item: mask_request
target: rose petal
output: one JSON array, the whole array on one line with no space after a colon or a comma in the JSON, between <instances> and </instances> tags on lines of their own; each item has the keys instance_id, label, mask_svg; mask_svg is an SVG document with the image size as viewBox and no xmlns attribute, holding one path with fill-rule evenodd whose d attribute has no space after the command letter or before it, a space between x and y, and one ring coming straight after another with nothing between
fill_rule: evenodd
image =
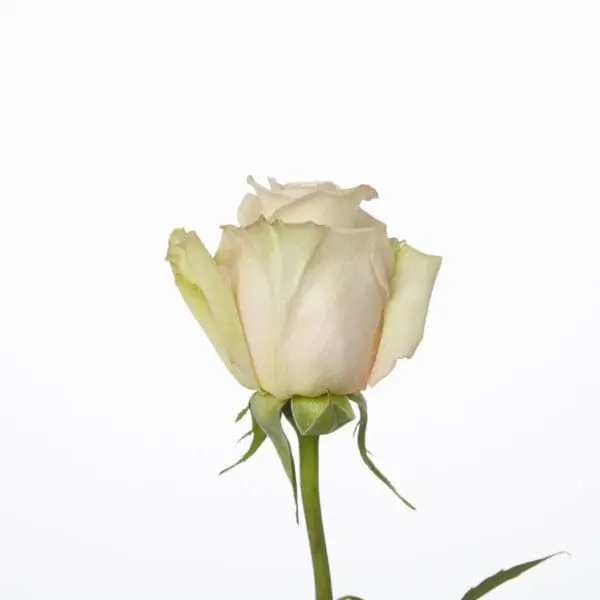
<instances>
[{"instance_id":1,"label":"rose petal","mask_svg":"<svg viewBox=\"0 0 600 600\"><path fill-rule=\"evenodd\" d=\"M288 223L294 223L313 222L335 228L351 228L355 226L358 208L363 201L369 200L378 197L375 189L367 185L361 185L354 188L346 189L318 189L293 202L281 206L272 213L270 219L279 219Z\"/></svg>"},{"instance_id":2,"label":"rose petal","mask_svg":"<svg viewBox=\"0 0 600 600\"><path fill-rule=\"evenodd\" d=\"M259 184L251 175L247 180L254 189L254 194L246 194L238 210L238 221L241 226L248 226L256 222L262 217L268 220L280 219L286 222L314 222L340 228L380 225L379 221L367 215L358 209L361 202L377 197L377 193L372 187L365 185L347 189L341 189L333 183L328 181L294 182L282 185L273 178L268 178L270 189ZM361 219L361 224L356 224L357 219Z\"/></svg>"},{"instance_id":3,"label":"rose petal","mask_svg":"<svg viewBox=\"0 0 600 600\"><path fill-rule=\"evenodd\" d=\"M219 355L230 371L243 386L252 389L258 389L258 385L245 339L232 290L220 273L216 264L194 231L187 233L184 229L175 229L169 239L169 246L166 259L170 262L180 293L194 316L198 321L215 347Z\"/></svg>"},{"instance_id":4,"label":"rose petal","mask_svg":"<svg viewBox=\"0 0 600 600\"><path fill-rule=\"evenodd\" d=\"M359 209L356 215L356 219L354 225L356 228L367 227L376 227L381 228L385 232L387 228L386 224L372 216L372 215L363 209Z\"/></svg>"},{"instance_id":5,"label":"rose petal","mask_svg":"<svg viewBox=\"0 0 600 600\"><path fill-rule=\"evenodd\" d=\"M282 184L278 183L273 177L268 179L272 189L276 187L279 189L284 190L288 193L298 194L299 195L302 190L303 195L320 189L329 190L334 190L341 189L337 185L330 181L317 181L293 182Z\"/></svg>"},{"instance_id":6,"label":"rose petal","mask_svg":"<svg viewBox=\"0 0 600 600\"><path fill-rule=\"evenodd\" d=\"M263 220L247 228L226 227L223 236L223 255L220 249L215 258L230 274L253 362L261 387L278 398L287 398L293 395L317 396L328 391L335 394L352 393L365 387L374 358L374 346L387 294L375 271L385 272L384 259L377 239L380 234L377 229L334 231L313 223L295 224L276 222L271 224Z\"/></svg>"},{"instance_id":7,"label":"rose petal","mask_svg":"<svg viewBox=\"0 0 600 600\"><path fill-rule=\"evenodd\" d=\"M284 192L284 190L275 186L271 189L266 188L257 183L252 176L248 176L247 181L254 188L255 194L246 194L243 199L238 210L238 223L242 226L248 226L258 221L261 216L269 220L276 210L292 202L298 198L310 192L306 190L299 194L293 194Z\"/></svg>"},{"instance_id":8,"label":"rose petal","mask_svg":"<svg viewBox=\"0 0 600 600\"><path fill-rule=\"evenodd\" d=\"M422 339L431 295L441 263L441 257L422 253L405 243L393 240L395 255L395 265L391 288L391 296L385 311L383 328L378 353L369 380L369 385L373 386L392 371L398 358L411 358Z\"/></svg>"}]
</instances>

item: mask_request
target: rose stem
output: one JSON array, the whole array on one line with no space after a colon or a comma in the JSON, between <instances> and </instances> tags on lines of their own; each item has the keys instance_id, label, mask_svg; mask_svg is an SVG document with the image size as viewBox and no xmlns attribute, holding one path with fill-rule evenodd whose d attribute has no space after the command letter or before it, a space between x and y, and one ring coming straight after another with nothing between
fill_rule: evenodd
<instances>
[{"instance_id":1,"label":"rose stem","mask_svg":"<svg viewBox=\"0 0 600 600\"><path fill-rule=\"evenodd\" d=\"M319 488L319 436L303 436L298 433L300 452L300 480L302 501L312 560L315 588L315 600L333 600L331 578L321 512Z\"/></svg>"}]
</instances>

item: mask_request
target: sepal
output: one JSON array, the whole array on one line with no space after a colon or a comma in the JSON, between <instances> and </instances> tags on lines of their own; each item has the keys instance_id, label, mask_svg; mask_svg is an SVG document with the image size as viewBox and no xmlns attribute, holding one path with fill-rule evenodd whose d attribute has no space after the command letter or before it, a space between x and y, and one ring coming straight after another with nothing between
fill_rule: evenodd
<instances>
[{"instance_id":1,"label":"sepal","mask_svg":"<svg viewBox=\"0 0 600 600\"><path fill-rule=\"evenodd\" d=\"M289 400L279 400L273 396L261 392L257 392L250 398L250 408L253 418L273 444L276 450L292 487L295 505L296 517L296 521L299 522L298 509L298 495L295 466L290 444L284 431L281 424L282 411Z\"/></svg>"},{"instance_id":2,"label":"sepal","mask_svg":"<svg viewBox=\"0 0 600 600\"><path fill-rule=\"evenodd\" d=\"M383 483L409 508L416 510L414 506L401 495L398 492L389 480L375 465L369 456L369 452L366 447L366 433L368 418L368 413L366 400L362 394L353 394L348 397L357 404L359 411L360 418L357 427L357 441L360 455L364 463L375 476Z\"/></svg>"},{"instance_id":3,"label":"sepal","mask_svg":"<svg viewBox=\"0 0 600 600\"><path fill-rule=\"evenodd\" d=\"M266 435L257 422L253 415L251 415L252 419L252 428L237 441L241 441L247 437L252 436L252 440L248 449L240 459L228 467L219 472L219 476L227 472L246 461L253 456L260 447L266 438ZM249 410L250 404L239 413L236 418L236 423L240 421Z\"/></svg>"},{"instance_id":4,"label":"sepal","mask_svg":"<svg viewBox=\"0 0 600 600\"><path fill-rule=\"evenodd\" d=\"M296 396L290 401L293 420L300 434L304 436L317 436L330 434L351 421L355 418L353 409L347 396L341 396L328 394L314 398Z\"/></svg>"}]
</instances>

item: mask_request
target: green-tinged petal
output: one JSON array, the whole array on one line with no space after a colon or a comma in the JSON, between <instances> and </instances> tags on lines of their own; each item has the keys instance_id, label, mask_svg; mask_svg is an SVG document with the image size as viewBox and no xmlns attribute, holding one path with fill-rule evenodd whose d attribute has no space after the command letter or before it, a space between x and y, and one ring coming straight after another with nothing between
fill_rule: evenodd
<instances>
[{"instance_id":1,"label":"green-tinged petal","mask_svg":"<svg viewBox=\"0 0 600 600\"><path fill-rule=\"evenodd\" d=\"M296 521L299 522L298 511L298 495L295 466L290 444L281 425L281 419L282 411L287 401L281 401L270 395L258 392L252 396L250 402L252 415L264 432L274 445L283 466L285 472L291 484L294 498L296 514Z\"/></svg>"},{"instance_id":2,"label":"green-tinged petal","mask_svg":"<svg viewBox=\"0 0 600 600\"><path fill-rule=\"evenodd\" d=\"M442 257L424 254L405 243L392 239L395 256L394 267L390 298L385 311L381 339L375 362L369 378L369 385L373 385L390 373L398 359L412 357L422 338L431 295L441 263Z\"/></svg>"},{"instance_id":3,"label":"green-tinged petal","mask_svg":"<svg viewBox=\"0 0 600 600\"><path fill-rule=\"evenodd\" d=\"M355 394L348 397L358 405L360 417L358 425L358 446L360 455L363 461L373 474L389 488L405 505L414 510L416 510L414 506L403 497L398 492L392 484L375 465L369 456L369 453L366 447L366 433L368 418L368 413L366 400L362 394Z\"/></svg>"},{"instance_id":4,"label":"green-tinged petal","mask_svg":"<svg viewBox=\"0 0 600 600\"><path fill-rule=\"evenodd\" d=\"M249 448L240 459L230 466L222 470L219 474L220 475L225 473L244 462L253 456L260 447L266 438L266 435L253 416L252 419L252 429L241 437L239 441L251 435L253 435Z\"/></svg>"},{"instance_id":5,"label":"green-tinged petal","mask_svg":"<svg viewBox=\"0 0 600 600\"><path fill-rule=\"evenodd\" d=\"M347 396L332 395L328 394L317 398L295 397L291 399L291 410L295 424L301 435L312 436L326 435L335 431L351 421L356 417Z\"/></svg>"},{"instance_id":6,"label":"green-tinged petal","mask_svg":"<svg viewBox=\"0 0 600 600\"><path fill-rule=\"evenodd\" d=\"M229 284L219 271L215 262L194 231L187 233L184 229L175 229L170 236L167 258L171 265L177 285L183 298L194 316L198 321L215 347L219 355L230 371L242 385L251 389L259 389L233 294Z\"/></svg>"},{"instance_id":7,"label":"green-tinged petal","mask_svg":"<svg viewBox=\"0 0 600 600\"><path fill-rule=\"evenodd\" d=\"M560 554L566 554L563 552L558 552L539 559L520 564L506 570L502 570L483 581L475 587L470 589L461 600L476 600L510 580L515 578L532 568Z\"/></svg>"}]
</instances>

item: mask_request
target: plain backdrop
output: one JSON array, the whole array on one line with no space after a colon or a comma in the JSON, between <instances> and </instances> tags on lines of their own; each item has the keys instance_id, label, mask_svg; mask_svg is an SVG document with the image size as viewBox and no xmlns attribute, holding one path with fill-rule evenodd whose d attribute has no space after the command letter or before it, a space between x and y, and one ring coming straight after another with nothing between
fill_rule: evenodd
<instances>
[{"instance_id":1,"label":"plain backdrop","mask_svg":"<svg viewBox=\"0 0 600 600\"><path fill-rule=\"evenodd\" d=\"M196 229L211 251L217 247L221 224L233 222L250 173L261 180L331 179L342 185L372 184L381 196L367 207L397 235L422 250L444 256L424 339L415 357L367 393L371 415L368 439L377 463L419 510L408 511L360 462L350 426L323 441L322 493L336 595L352 593L368 600L460 599L469 587L500 568L561 550L570 551L489 595L496 600L597 598L600 594L599 339L600 6L596 2L545 0L370 2L201 1L1 1L0 38L0 597L7 600L220 599L310 600L313 590L304 530L295 524L290 490L272 447L265 445L251 462L219 479L216 474L245 449L234 442L246 429L232 420L249 396L231 377L179 297L164 259L168 234L174 226Z\"/></svg>"}]
</instances>

